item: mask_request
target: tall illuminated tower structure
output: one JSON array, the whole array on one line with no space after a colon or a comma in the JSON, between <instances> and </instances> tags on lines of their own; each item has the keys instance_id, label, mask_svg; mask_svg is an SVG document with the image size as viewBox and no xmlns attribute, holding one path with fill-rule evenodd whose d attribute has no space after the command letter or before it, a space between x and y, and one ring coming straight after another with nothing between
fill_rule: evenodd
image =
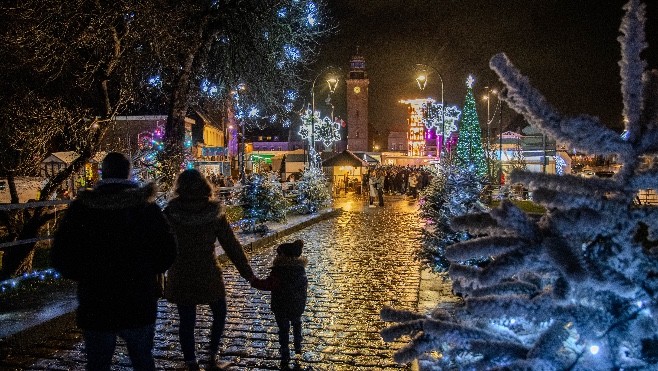
<instances>
[{"instance_id":1,"label":"tall illuminated tower structure","mask_svg":"<svg viewBox=\"0 0 658 371\"><path fill-rule=\"evenodd\" d=\"M359 55L357 47L357 52L350 61L350 69L347 81L346 80L347 90L347 146L350 151L369 151L368 130L368 90L369 80L367 77L365 59Z\"/></svg>"},{"instance_id":2,"label":"tall illuminated tower structure","mask_svg":"<svg viewBox=\"0 0 658 371\"><path fill-rule=\"evenodd\" d=\"M419 99L401 100L400 103L406 104L408 108L408 116L407 121L409 130L408 133L408 156L426 156L426 128L423 122L423 106L434 101L430 98L426 98L424 99Z\"/></svg>"}]
</instances>

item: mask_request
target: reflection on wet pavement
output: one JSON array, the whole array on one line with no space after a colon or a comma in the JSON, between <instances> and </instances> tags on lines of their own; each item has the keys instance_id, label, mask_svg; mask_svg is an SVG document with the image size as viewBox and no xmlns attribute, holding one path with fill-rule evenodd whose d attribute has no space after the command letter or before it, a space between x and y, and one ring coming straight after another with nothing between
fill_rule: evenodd
<instances>
[{"instance_id":1,"label":"reflection on wet pavement","mask_svg":"<svg viewBox=\"0 0 658 371\"><path fill-rule=\"evenodd\" d=\"M386 304L416 311L418 302L419 264L413 260L414 250L418 245L420 223L415 201L388 198L385 207L369 208L363 199L341 198L335 204L345 210L340 216L319 223L286 237L286 242L300 238L305 241L304 253L309 261L307 272L309 279L308 305L303 320L303 354L289 365L305 370L377 370L406 368L391 361L393 352L403 346L404 342L388 344L382 341L379 332L385 325L379 318L379 310ZM239 276L233 266L228 266L224 275L227 291L228 313L225 335L220 350L222 360L233 362L232 370L270 370L279 368L277 336L274 318L269 309L269 293L255 290ZM155 341L154 355L159 369L184 369L177 333L178 327L177 313L173 305L161 301ZM84 370L83 345L78 339L72 346L41 359L33 365L33 369ZM211 319L208 306L199 306L197 320L197 353L203 368L206 361ZM275 252L272 247L250 258L255 271L261 277L267 274ZM128 369L129 362L125 348L120 342L115 357L116 370ZM69 342L80 337L78 332L67 334Z\"/></svg>"}]
</instances>

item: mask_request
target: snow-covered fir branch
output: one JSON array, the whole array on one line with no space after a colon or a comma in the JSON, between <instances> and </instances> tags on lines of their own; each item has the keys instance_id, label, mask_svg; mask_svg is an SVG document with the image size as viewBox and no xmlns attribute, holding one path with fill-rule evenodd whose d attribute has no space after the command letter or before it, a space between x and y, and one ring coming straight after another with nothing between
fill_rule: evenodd
<instances>
[{"instance_id":1,"label":"snow-covered fir branch","mask_svg":"<svg viewBox=\"0 0 658 371\"><path fill-rule=\"evenodd\" d=\"M528 246L528 243L515 236L487 236L466 241L453 245L446 249L446 258L454 262L457 262L484 257L496 257L519 249Z\"/></svg>"},{"instance_id":2,"label":"snow-covered fir branch","mask_svg":"<svg viewBox=\"0 0 658 371\"><path fill-rule=\"evenodd\" d=\"M429 369L524 369L541 370L658 369L658 206L638 205L635 199L638 190L657 187L658 169L654 158L658 149L658 71L648 72L641 55L646 46L644 32L645 8L639 0L628 0L621 29L622 61L621 66L623 106L627 132L623 135L605 127L595 118L587 116L562 117L502 53L493 57L490 64L506 87L501 98L544 134L589 154L615 155L622 169L611 179L590 179L515 171L510 178L533 191L533 200L546 208L547 212L538 219L527 216L512 204L504 203L489 213L476 213L457 217L451 221L451 228L463 230L478 238L451 244L444 255L451 262L448 271L454 291L463 295L465 306L455 308L451 316L439 321L413 317L415 337L394 359L403 363L417 357ZM485 265L471 266L462 262L479 255L491 258Z\"/></svg>"},{"instance_id":3,"label":"snow-covered fir branch","mask_svg":"<svg viewBox=\"0 0 658 371\"><path fill-rule=\"evenodd\" d=\"M619 62L621 79L621 89L624 107L622 113L625 120L628 141L632 143L636 142L642 130L641 122L642 106L644 102L643 95L643 91L642 76L646 68L646 63L641 57L641 53L647 46L644 31L644 24L646 20L645 11L645 5L638 0L631 0L624 6L625 14L622 20L620 30L622 34L618 39L621 45L622 60Z\"/></svg>"},{"instance_id":4,"label":"snow-covered fir branch","mask_svg":"<svg viewBox=\"0 0 658 371\"><path fill-rule=\"evenodd\" d=\"M541 187L554 190L560 192L567 192L572 194L591 195L593 191L602 193L611 192L617 192L621 191L620 185L606 178L587 178L580 176L565 174L558 178L550 174L532 172L526 171L514 170L510 175L510 182L515 183L523 183L531 190L535 190Z\"/></svg>"},{"instance_id":5,"label":"snow-covered fir branch","mask_svg":"<svg viewBox=\"0 0 658 371\"><path fill-rule=\"evenodd\" d=\"M511 62L505 54L498 54L491 59L490 66L499 76L501 80L506 86L506 91L500 96L509 106L526 117L531 124L545 134L574 148L578 148L588 153L602 155L609 155L622 152L629 152L631 148L630 144L625 141L615 132L602 126L599 120L590 116L582 115L575 117L564 117L557 112L536 89L531 86L528 78L522 75Z\"/></svg>"}]
</instances>

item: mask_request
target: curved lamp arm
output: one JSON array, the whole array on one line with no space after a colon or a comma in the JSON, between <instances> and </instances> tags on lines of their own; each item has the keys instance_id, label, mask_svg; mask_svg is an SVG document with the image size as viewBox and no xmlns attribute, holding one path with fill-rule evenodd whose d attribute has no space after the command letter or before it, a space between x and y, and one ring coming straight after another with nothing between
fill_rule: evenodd
<instances>
[{"instance_id":1,"label":"curved lamp arm","mask_svg":"<svg viewBox=\"0 0 658 371\"><path fill-rule=\"evenodd\" d=\"M439 77L441 84L441 104L442 126L441 131L442 139L441 137L440 147L438 150L439 154L442 154L443 150L443 143L445 140L445 112L444 89L444 81L442 76L440 72L434 67L430 65L422 64L416 64L415 66L417 70L423 71L424 73L416 77L416 80L421 90L425 90L424 89L427 83L429 73L428 75L426 72L429 69L433 70Z\"/></svg>"}]
</instances>

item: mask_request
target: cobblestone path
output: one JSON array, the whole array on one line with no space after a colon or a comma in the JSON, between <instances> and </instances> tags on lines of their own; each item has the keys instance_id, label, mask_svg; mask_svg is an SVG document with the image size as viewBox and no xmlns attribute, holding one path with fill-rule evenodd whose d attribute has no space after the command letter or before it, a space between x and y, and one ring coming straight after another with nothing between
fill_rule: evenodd
<instances>
[{"instance_id":1,"label":"cobblestone path","mask_svg":"<svg viewBox=\"0 0 658 371\"><path fill-rule=\"evenodd\" d=\"M309 282L308 305L303 319L304 353L290 364L291 368L306 370L380 370L405 368L392 362L392 353L405 343L386 344L382 341L379 332L385 325L379 318L379 310L387 304L402 308L416 310L418 301L419 264L413 261L413 251L417 243L419 223L416 207L404 200L385 207L370 209L359 204L348 205L345 212L336 218L326 220L286 237L286 242L300 238L306 242L304 254L309 260L307 271ZM233 362L231 370L271 370L279 367L276 327L273 316L269 310L269 293L252 289L231 265L225 269L228 308L227 325L220 350L223 360ZM174 306L162 301L157 326L155 350L156 364L160 369L184 369L177 337L177 315ZM52 347L64 347L67 341L73 345L42 358L32 365L31 369L83 369L84 356L78 332L73 332ZM210 328L210 315L208 306L199 306L197 331L198 355L203 368L205 362ZM251 262L257 275L265 276L275 253L272 247L252 257ZM124 347L120 345L115 360L117 370L127 369L129 363Z\"/></svg>"}]
</instances>

